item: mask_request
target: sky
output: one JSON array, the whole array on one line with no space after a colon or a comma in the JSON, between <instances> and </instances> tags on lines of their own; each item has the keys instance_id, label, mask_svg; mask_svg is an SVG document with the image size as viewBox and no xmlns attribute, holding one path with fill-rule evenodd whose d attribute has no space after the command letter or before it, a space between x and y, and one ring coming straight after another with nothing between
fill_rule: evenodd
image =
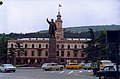
<instances>
[{"instance_id":1,"label":"sky","mask_svg":"<svg viewBox=\"0 0 120 79\"><path fill-rule=\"evenodd\" d=\"M3 5L0 5L0 33L7 33L7 34L12 32L15 33L26 33L35 32L43 30L48 30L49 26L47 22L46 23L46 18L50 19L48 20L52 19L56 20L57 18L58 10L58 6L59 4L63 6L61 7L60 8L60 12L62 17L63 23L63 28L72 27L84 26L107 25L111 25L113 24L120 25L120 0L1 0L3 1Z\"/></svg>"}]
</instances>

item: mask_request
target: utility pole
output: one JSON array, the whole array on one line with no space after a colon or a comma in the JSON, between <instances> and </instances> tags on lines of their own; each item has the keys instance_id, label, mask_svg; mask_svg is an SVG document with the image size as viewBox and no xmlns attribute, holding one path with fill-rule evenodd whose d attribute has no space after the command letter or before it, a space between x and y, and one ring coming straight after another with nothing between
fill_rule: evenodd
<instances>
[{"instance_id":1,"label":"utility pole","mask_svg":"<svg viewBox=\"0 0 120 79\"><path fill-rule=\"evenodd\" d=\"M120 37L120 31L107 31L107 43L111 43L114 44L115 47L114 51L115 49L116 62L116 67L117 71L116 75L116 79L119 79L119 51Z\"/></svg>"}]
</instances>

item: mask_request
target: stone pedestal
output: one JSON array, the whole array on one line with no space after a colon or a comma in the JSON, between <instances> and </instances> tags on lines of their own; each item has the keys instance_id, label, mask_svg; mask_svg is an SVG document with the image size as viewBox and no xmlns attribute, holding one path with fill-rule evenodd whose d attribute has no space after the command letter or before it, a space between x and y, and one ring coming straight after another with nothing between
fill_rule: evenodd
<instances>
[{"instance_id":1,"label":"stone pedestal","mask_svg":"<svg viewBox=\"0 0 120 79\"><path fill-rule=\"evenodd\" d=\"M47 63L51 63L52 62L57 63L56 52L56 38L49 38L49 55L47 59L46 60Z\"/></svg>"}]
</instances>

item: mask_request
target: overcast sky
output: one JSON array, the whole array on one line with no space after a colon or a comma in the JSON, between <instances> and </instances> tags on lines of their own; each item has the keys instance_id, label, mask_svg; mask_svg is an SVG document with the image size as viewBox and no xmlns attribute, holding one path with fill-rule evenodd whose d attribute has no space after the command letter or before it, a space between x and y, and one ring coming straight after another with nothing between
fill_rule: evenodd
<instances>
[{"instance_id":1,"label":"overcast sky","mask_svg":"<svg viewBox=\"0 0 120 79\"><path fill-rule=\"evenodd\" d=\"M56 19L56 16L58 12L58 5L61 4L62 6L60 9L62 17L63 23L63 28L70 27L82 26L97 25L107 25L116 24L120 24L120 0L1 0L5 3L2 5L0 5L0 33L12 33L10 32L19 33L24 33L35 32L43 30L48 30L48 25L46 21L46 18L52 19L50 18Z\"/></svg>"}]
</instances>

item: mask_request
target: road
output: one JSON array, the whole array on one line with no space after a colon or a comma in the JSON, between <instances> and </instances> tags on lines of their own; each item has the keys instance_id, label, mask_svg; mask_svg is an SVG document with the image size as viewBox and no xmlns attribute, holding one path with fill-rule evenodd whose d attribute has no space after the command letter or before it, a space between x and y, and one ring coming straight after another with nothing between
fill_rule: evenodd
<instances>
[{"instance_id":1,"label":"road","mask_svg":"<svg viewBox=\"0 0 120 79\"><path fill-rule=\"evenodd\" d=\"M35 68L31 69L28 69L18 68L14 74L14 72L4 73L0 72L0 79L98 79L98 78L93 76L92 74L92 70L69 70L65 69L62 71L44 71L41 69L33 69Z\"/></svg>"}]
</instances>

